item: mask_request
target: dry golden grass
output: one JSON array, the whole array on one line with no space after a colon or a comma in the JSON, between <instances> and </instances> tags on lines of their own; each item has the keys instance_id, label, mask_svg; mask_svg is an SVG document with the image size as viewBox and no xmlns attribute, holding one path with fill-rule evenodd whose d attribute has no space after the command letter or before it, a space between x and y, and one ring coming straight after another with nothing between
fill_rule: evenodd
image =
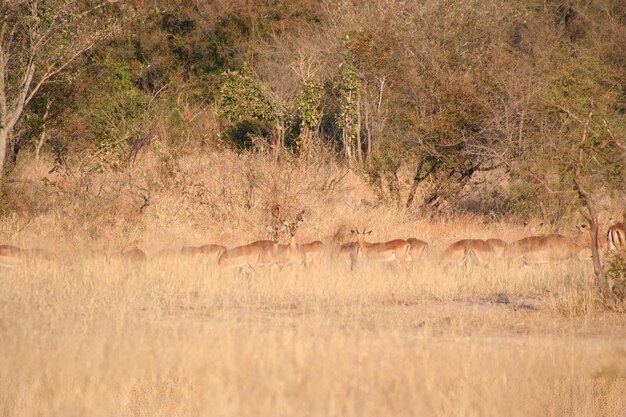
<instances>
[{"instance_id":1,"label":"dry golden grass","mask_svg":"<svg viewBox=\"0 0 626 417\"><path fill-rule=\"evenodd\" d=\"M183 162L177 185L151 192L151 205L141 214L133 210L132 187L108 199L63 194L59 199L34 192L32 199L50 208L32 216L7 216L0 221L1 242L53 249L59 256L59 262L40 262L0 272L0 416L307 416L431 415L436 416L626 416L626 321L623 315L602 311L596 300L590 262L582 261L555 268L540 267L516 270L442 271L436 266L440 254L453 239L498 237L509 241L528 232L522 227L506 223L490 223L473 216L427 221L387 206L364 205L360 200L371 198L359 180L333 166L323 170L300 166L277 169L268 162L216 158ZM329 246L348 239L349 227L367 224L374 229L373 239L417 237L431 242L428 258L408 272L400 268L360 266L354 271L330 258L310 269L264 270L254 274L238 274L181 258L152 258L144 265L132 265L107 255L137 245L152 255L162 248L221 241L230 246L263 237L269 202L280 201L288 215L304 207L310 213L299 234L302 241L322 238ZM96 178L107 185L122 179L112 175ZM247 163L259 168L257 173L247 171ZM141 180L150 183L150 169Z\"/></svg>"},{"instance_id":2,"label":"dry golden grass","mask_svg":"<svg viewBox=\"0 0 626 417\"><path fill-rule=\"evenodd\" d=\"M307 270L265 271L255 275L228 273L212 268L175 261L152 261L142 267L98 258L84 261L36 265L1 273L0 413L5 416L57 415L241 415L246 416L311 415L514 415L623 416L626 409L626 323L621 315L602 313L593 307L593 295L586 278L589 272L537 270L448 276L430 267L417 268L408 274L398 269L362 267L353 272L329 262Z\"/></svg>"}]
</instances>

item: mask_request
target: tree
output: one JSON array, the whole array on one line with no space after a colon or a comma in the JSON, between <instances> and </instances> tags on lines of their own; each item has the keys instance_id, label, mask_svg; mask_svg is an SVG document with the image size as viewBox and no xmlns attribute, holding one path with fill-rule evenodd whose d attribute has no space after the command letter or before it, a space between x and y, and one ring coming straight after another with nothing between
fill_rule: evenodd
<instances>
[{"instance_id":1,"label":"tree","mask_svg":"<svg viewBox=\"0 0 626 417\"><path fill-rule=\"evenodd\" d=\"M268 133L273 125L277 126L276 140L274 146L275 156L279 154L282 142L279 137L281 130L281 114L280 107L266 93L258 79L250 74L248 68L244 67L244 71L229 71L225 73L226 80L222 86L219 107L221 112L233 125L232 137L245 147L250 139L249 135L264 136Z\"/></svg>"},{"instance_id":2,"label":"tree","mask_svg":"<svg viewBox=\"0 0 626 417\"><path fill-rule=\"evenodd\" d=\"M121 26L121 8L115 5L116 1L104 1L94 5L90 2L62 0L9 0L0 5L0 95L0 179L4 174L4 166L7 150L15 130L29 105L40 92L43 86L53 81L81 56L91 49L99 42L115 33Z\"/></svg>"},{"instance_id":3,"label":"tree","mask_svg":"<svg viewBox=\"0 0 626 417\"><path fill-rule=\"evenodd\" d=\"M593 112L590 112L586 120L580 119L566 109L562 108L569 116L581 124L582 132L578 152L578 158L574 168L574 187L578 194L582 205L586 208L588 215L581 211L590 226L592 257L596 281L596 285L603 300L610 303L616 302L616 296L621 293L622 299L624 295L622 287L625 282L617 283L613 282L613 276L607 276L599 253L599 222L598 217L599 211L592 195L589 178L590 174L584 172L585 165L589 165L588 160L594 160L603 159L606 164L619 164L623 175L626 176L626 142L616 138L605 119L603 122L609 139L599 142L601 146L594 146L589 139L590 134L598 137L599 133L591 127ZM611 154L612 148L618 148L618 157L613 159L607 153ZM592 172L597 175L599 170L597 166ZM621 265L622 270L618 272L623 278L624 271ZM609 257L609 264L613 261ZM609 274L612 275L609 267Z\"/></svg>"}]
</instances>

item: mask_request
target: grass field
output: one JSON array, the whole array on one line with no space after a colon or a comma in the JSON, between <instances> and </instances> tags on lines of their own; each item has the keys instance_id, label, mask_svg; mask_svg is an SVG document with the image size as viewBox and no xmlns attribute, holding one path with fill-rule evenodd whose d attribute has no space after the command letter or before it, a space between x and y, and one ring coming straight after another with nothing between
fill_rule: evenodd
<instances>
[{"instance_id":1,"label":"grass field","mask_svg":"<svg viewBox=\"0 0 626 417\"><path fill-rule=\"evenodd\" d=\"M626 412L626 321L622 315L600 311L594 300L588 262L558 269L536 268L517 271L492 270L467 275L461 271L444 274L429 263L414 268L409 274L398 268L348 268L329 261L307 270L270 271L239 275L183 260L156 260L137 266L100 257L79 261L67 259L55 264L41 263L0 273L0 414L4 416L93 416L100 415L181 416L402 415L623 416Z\"/></svg>"},{"instance_id":2,"label":"grass field","mask_svg":"<svg viewBox=\"0 0 626 417\"><path fill-rule=\"evenodd\" d=\"M500 238L508 241L553 230L473 215L427 219L410 212L367 203L376 199L357 177L336 166L275 166L261 158L219 156L183 160L172 188L156 189L149 194L150 205L144 210L135 190L149 188L156 170L143 166L131 174L105 174L67 184L52 176L55 186L34 186L49 169L43 164L22 166L15 172L14 212L0 220L0 242L46 249L57 253L58 262L38 262L0 271L0 416L408 416L626 416L626 317L602 308L593 289L591 261L585 260L561 266L505 270L501 267L468 273L436 267L445 246L462 238ZM298 233L300 243L321 238L329 250L350 239L350 228L369 226L372 241L414 237L430 242L426 259L410 269L361 266L353 270L329 257L310 269L263 270L255 274L239 274L182 258L155 258L158 250L213 242L233 246L266 237L267 209L274 202L280 203L288 220L303 208L308 214ZM147 263L133 266L111 255L138 245L150 255Z\"/></svg>"}]
</instances>

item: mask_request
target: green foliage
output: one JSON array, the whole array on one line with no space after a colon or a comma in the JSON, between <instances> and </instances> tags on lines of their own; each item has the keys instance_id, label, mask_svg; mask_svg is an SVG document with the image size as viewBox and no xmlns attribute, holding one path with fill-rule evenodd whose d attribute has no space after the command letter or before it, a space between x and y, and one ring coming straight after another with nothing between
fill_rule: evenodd
<instances>
[{"instance_id":1,"label":"green foliage","mask_svg":"<svg viewBox=\"0 0 626 417\"><path fill-rule=\"evenodd\" d=\"M127 161L129 144L141 134L141 124L146 114L149 97L135 86L131 72L131 68L123 62L109 57L104 57L95 62L100 78L100 83L90 104L91 111L89 117L92 121L90 132L97 152L104 164L114 168L118 167Z\"/></svg>"},{"instance_id":2,"label":"green foliage","mask_svg":"<svg viewBox=\"0 0 626 417\"><path fill-rule=\"evenodd\" d=\"M318 128L321 122L322 112L320 107L323 94L322 84L317 79L309 78L303 83L298 100L298 110L301 120L302 125L310 130L314 130Z\"/></svg>"},{"instance_id":3,"label":"green foliage","mask_svg":"<svg viewBox=\"0 0 626 417\"><path fill-rule=\"evenodd\" d=\"M224 75L226 79L221 89L219 104L219 111L231 124L226 134L236 146L247 148L253 146L253 136L268 137L271 130L271 125L279 116L280 111L264 92L259 82L249 74L246 67L243 71L227 71Z\"/></svg>"},{"instance_id":4,"label":"green foliage","mask_svg":"<svg viewBox=\"0 0 626 417\"><path fill-rule=\"evenodd\" d=\"M537 197L536 188L525 182L517 182L512 185L510 192L510 205L514 214L522 220L529 220L533 218L541 218L543 213L539 203L540 203Z\"/></svg>"},{"instance_id":5,"label":"green foliage","mask_svg":"<svg viewBox=\"0 0 626 417\"><path fill-rule=\"evenodd\" d=\"M580 122L557 107L563 107L582 120L593 110L583 169L590 189L616 194L625 188L622 166L616 163L620 150L607 140L603 119L620 139L626 137L626 41L620 20L626 11L623 2L539 1L499 2L495 0L438 2L372 1L366 7L351 1L339 2L335 11L311 0L260 2L232 1L227 8L220 2L189 3L155 0L154 9L137 5L141 18L133 21L111 41L97 44L84 61L41 90L41 100L35 98L20 123L21 143L33 143L42 129L47 97L52 101L47 129L55 130L49 141L57 153L70 156L78 149L95 148L107 166L123 166L134 143L152 135L150 130L158 123L167 152L173 158L192 142L199 147L211 136L215 143L240 147L266 146L269 138L302 157L314 157L312 143L351 160L366 151L363 172L382 198L396 202L404 193L396 173L416 170L411 187L427 198L414 204L435 209L445 206L470 187L474 173L498 165L507 171L499 195L508 211L519 216L550 216L554 219L569 217L578 203L572 188L573 167L577 160L581 130ZM11 56L7 82L10 97L16 92L28 48L20 48L21 54ZM41 1L38 16L24 20L24 24L48 28L61 1ZM28 2L0 6L0 17L11 24L28 15ZM98 20L113 22L124 17L126 9L112 5L91 16L87 29ZM74 40L73 32L55 32L51 51L66 50ZM28 39L19 30L13 45L28 45Z\"/></svg>"},{"instance_id":6,"label":"green foliage","mask_svg":"<svg viewBox=\"0 0 626 417\"><path fill-rule=\"evenodd\" d=\"M243 72L235 71L227 71L224 75L226 79L221 90L219 105L220 112L231 122L248 121L270 122L276 119L277 115L277 110L273 103L266 95L258 82L244 70Z\"/></svg>"},{"instance_id":7,"label":"green foliage","mask_svg":"<svg viewBox=\"0 0 626 417\"><path fill-rule=\"evenodd\" d=\"M618 69L598 57L596 50L570 44L562 44L556 49L546 65L550 67L551 75L543 95L544 101L550 104L566 105L572 113L585 115L592 109L599 117L610 117L615 110L619 99L620 91L614 87L619 84L619 76Z\"/></svg>"},{"instance_id":8,"label":"green foliage","mask_svg":"<svg viewBox=\"0 0 626 417\"><path fill-rule=\"evenodd\" d=\"M225 134L230 140L235 147L245 149L251 149L256 145L254 142L254 138L258 137L267 138L270 134L270 129L268 125L258 120L242 120L229 126L225 132Z\"/></svg>"},{"instance_id":9,"label":"green foliage","mask_svg":"<svg viewBox=\"0 0 626 417\"><path fill-rule=\"evenodd\" d=\"M626 131L623 114L619 111L620 95L620 73L605 60L600 59L597 48L570 42L560 42L543 62L547 74L540 98L531 108L541 128L527 134L523 141L524 163L517 166L520 174L536 186L528 199L544 205L543 215L548 213L555 218L569 217L579 203L572 188L575 167L577 163L583 126L589 114L593 112L586 141L583 146L584 154L582 176L593 176L593 181L587 181L586 187L591 190L622 190L624 186L621 174L624 165L617 161L615 149L608 143L604 121L622 136ZM553 198L555 192L560 193L558 199Z\"/></svg>"},{"instance_id":10,"label":"green foliage","mask_svg":"<svg viewBox=\"0 0 626 417\"><path fill-rule=\"evenodd\" d=\"M302 155L306 155L310 154L313 140L317 138L323 115L321 108L321 101L324 93L321 82L313 78L310 78L305 80L299 92L297 103L297 111L300 123L299 130L299 134L296 140L296 145L298 150Z\"/></svg>"}]
</instances>

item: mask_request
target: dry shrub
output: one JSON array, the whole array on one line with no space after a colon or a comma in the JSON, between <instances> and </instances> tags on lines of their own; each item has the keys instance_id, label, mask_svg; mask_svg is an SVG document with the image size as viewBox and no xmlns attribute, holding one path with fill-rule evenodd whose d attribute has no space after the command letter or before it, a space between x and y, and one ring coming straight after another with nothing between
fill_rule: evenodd
<instances>
[{"instance_id":1,"label":"dry shrub","mask_svg":"<svg viewBox=\"0 0 626 417\"><path fill-rule=\"evenodd\" d=\"M626 300L626 252L622 251L623 252L615 252L610 254L607 259L605 269L606 267L606 275L609 282L612 282L614 292L618 299L622 301Z\"/></svg>"}]
</instances>

